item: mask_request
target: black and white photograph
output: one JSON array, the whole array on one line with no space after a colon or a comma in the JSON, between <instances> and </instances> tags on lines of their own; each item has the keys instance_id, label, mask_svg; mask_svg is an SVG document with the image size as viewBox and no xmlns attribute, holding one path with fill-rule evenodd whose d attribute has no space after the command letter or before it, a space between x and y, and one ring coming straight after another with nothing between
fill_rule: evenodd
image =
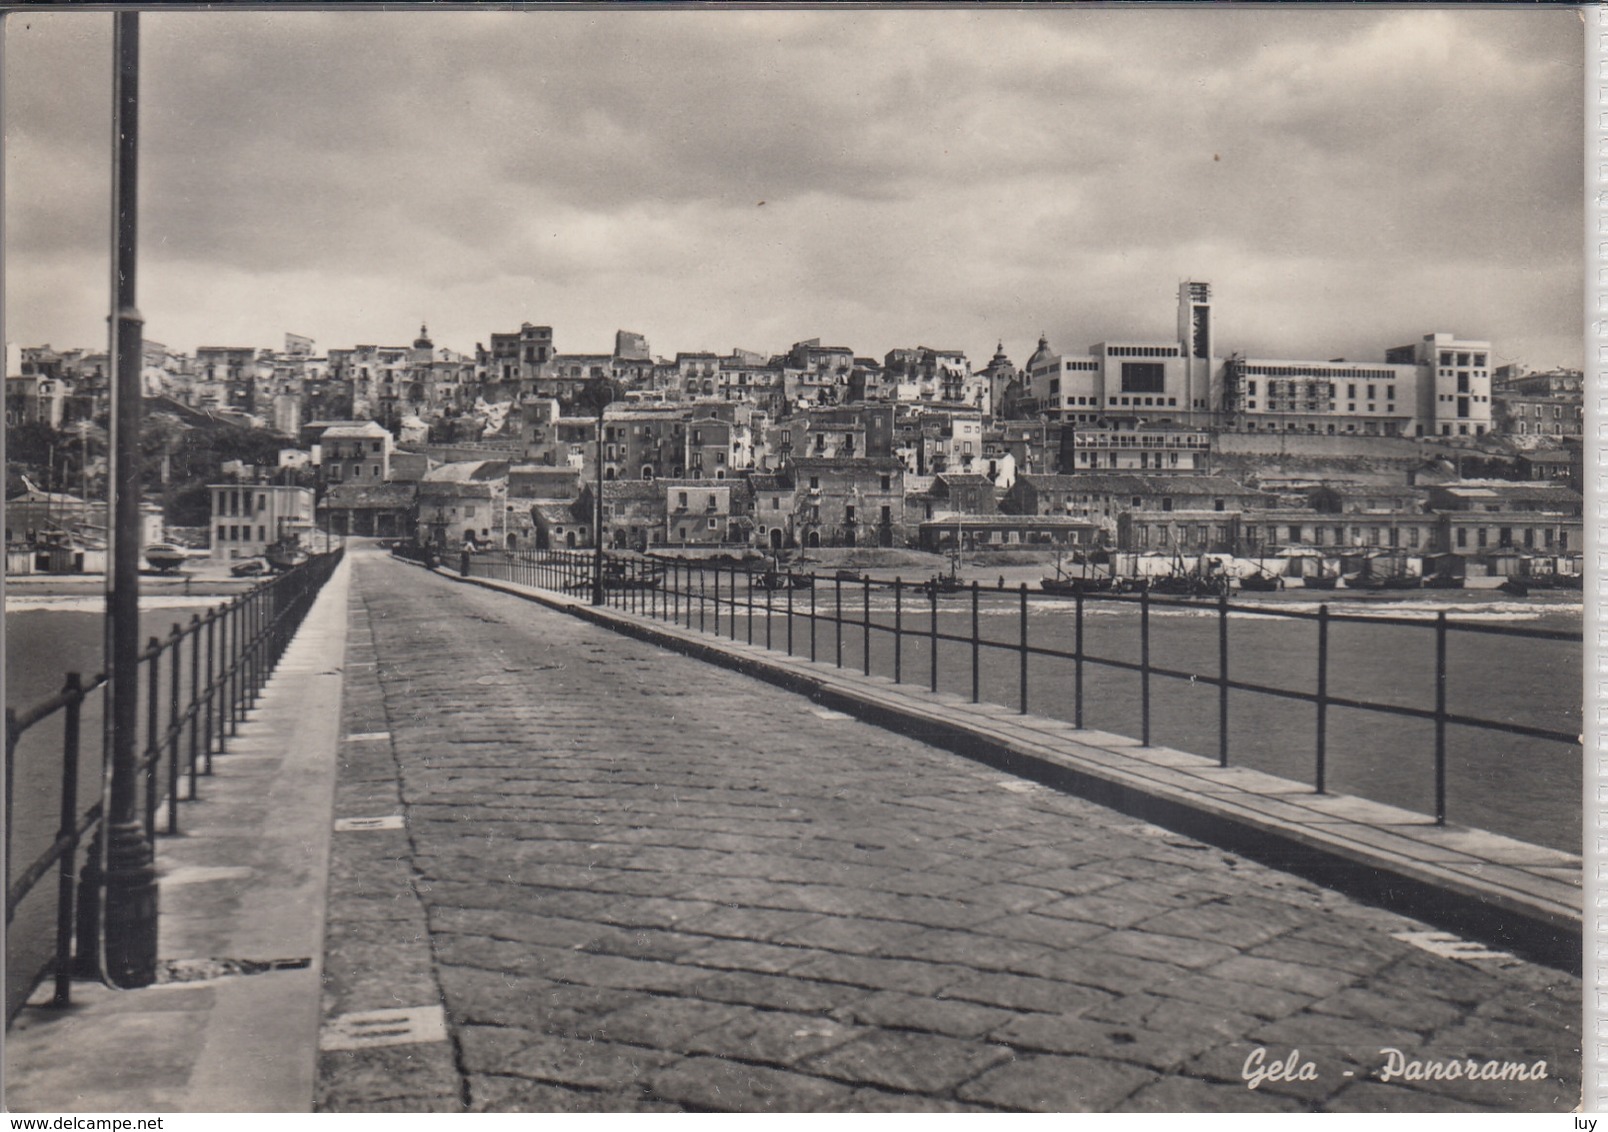
<instances>
[{"instance_id":1,"label":"black and white photograph","mask_svg":"<svg viewBox=\"0 0 1608 1132\"><path fill-rule=\"evenodd\" d=\"M117 1114L142 1132L168 1113L551 1113L1580 1113L1596 1108L1586 814L1596 826L1586 622L1597 583L1587 334L1596 268L1596 12L1564 6L1148 5L1005 6L11 6L0 27L6 433L4 1109L32 1115Z\"/></svg>"}]
</instances>

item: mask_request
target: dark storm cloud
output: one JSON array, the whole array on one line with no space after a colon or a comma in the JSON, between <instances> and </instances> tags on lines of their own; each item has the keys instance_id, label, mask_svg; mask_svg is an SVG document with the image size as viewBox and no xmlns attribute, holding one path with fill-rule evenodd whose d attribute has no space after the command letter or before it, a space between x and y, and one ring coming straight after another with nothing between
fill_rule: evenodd
<instances>
[{"instance_id":1,"label":"dark storm cloud","mask_svg":"<svg viewBox=\"0 0 1608 1132\"><path fill-rule=\"evenodd\" d=\"M1573 12L1282 10L1058 10L1036 11L329 13L193 13L144 17L144 305L172 344L232 336L267 344L296 327L330 345L402 336L427 313L438 338L460 348L525 318L560 326L561 348L604 349L615 325L644 329L658 349L777 347L817 333L871 353L919 339L987 355L998 335L1022 361L1041 328L1065 349L1117 334L1170 334L1172 289L1188 274L1217 284L1223 345L1286 355L1366 354L1436 328L1503 339L1541 363L1579 361L1580 26ZM61 282L104 250L106 17L71 13L41 19L27 36L7 24L8 249L13 254L10 338L71 340L98 333L103 268L74 303Z\"/></svg>"}]
</instances>

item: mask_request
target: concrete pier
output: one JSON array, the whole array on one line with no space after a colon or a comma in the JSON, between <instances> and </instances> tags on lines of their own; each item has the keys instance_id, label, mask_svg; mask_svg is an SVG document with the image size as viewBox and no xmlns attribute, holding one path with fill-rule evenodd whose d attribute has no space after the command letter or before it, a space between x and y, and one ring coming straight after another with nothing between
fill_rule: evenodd
<instances>
[{"instance_id":1,"label":"concrete pier","mask_svg":"<svg viewBox=\"0 0 1608 1132\"><path fill-rule=\"evenodd\" d=\"M1565 1111L1580 1103L1581 987L1577 976L1528 954L1570 924L1570 861L1446 829L1426 836L1396 812L1297 796L1197 765L1192 757L930 696L923 735L903 698L927 696L732 646L665 639L668 628L543 597L530 602L358 549L323 596L248 728L285 737L281 750L226 755L195 814L225 802L216 787L237 773L244 797L279 798L296 781L298 827L209 842L203 862L169 839L157 846L164 870L202 869L164 893L163 960L313 958L308 968L242 974L192 965L196 980L127 995L86 991L66 1015L30 1006L8 1042L8 1104L15 1110L178 1110L251 1104L268 1111L661 1110L846 1111ZM1373 860L1460 908L1490 907L1534 921L1521 955L1371 902L1308 878L1329 864ZM1547 1063L1538 1080L1384 1079L1390 1048L1415 1061ZM87 1090L80 1042L109 1024L145 1060ZM1228 829L1305 844L1320 832L1303 877L1219 844ZM1247 1072L1297 1051L1313 1074L1248 1087ZM282 1067L254 1082L219 1081L231 1055ZM192 907L205 923L184 921L180 894L211 886L235 895ZM287 889L256 885L257 867L285 874ZM336 639L345 640L339 680L324 674ZM263 822L284 821L286 805L262 805ZM955 739L974 727L994 746ZM1109 791L1106 806L1071 792ZM342 686L338 715L323 684Z\"/></svg>"}]
</instances>

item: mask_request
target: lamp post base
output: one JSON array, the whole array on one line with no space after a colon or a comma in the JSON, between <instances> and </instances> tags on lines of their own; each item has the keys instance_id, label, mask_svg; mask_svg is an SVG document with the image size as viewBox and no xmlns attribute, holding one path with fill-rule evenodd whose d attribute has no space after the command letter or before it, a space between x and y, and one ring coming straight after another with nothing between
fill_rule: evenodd
<instances>
[{"instance_id":1,"label":"lamp post base","mask_svg":"<svg viewBox=\"0 0 1608 1132\"><path fill-rule=\"evenodd\" d=\"M106 895L104 919L106 976L116 987L128 989L152 985L156 977L158 938L158 884L153 851L139 822L113 825L108 832L108 868L104 879Z\"/></svg>"}]
</instances>

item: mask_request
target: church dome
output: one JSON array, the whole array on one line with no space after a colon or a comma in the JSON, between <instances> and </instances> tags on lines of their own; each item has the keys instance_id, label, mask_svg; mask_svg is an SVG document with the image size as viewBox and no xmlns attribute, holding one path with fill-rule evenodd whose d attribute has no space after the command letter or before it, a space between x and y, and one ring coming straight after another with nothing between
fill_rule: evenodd
<instances>
[{"instance_id":1,"label":"church dome","mask_svg":"<svg viewBox=\"0 0 1608 1132\"><path fill-rule=\"evenodd\" d=\"M1041 363L1046 362L1054 357L1046 337L1041 333L1036 350L1027 363L1027 368L1030 372Z\"/></svg>"}]
</instances>

